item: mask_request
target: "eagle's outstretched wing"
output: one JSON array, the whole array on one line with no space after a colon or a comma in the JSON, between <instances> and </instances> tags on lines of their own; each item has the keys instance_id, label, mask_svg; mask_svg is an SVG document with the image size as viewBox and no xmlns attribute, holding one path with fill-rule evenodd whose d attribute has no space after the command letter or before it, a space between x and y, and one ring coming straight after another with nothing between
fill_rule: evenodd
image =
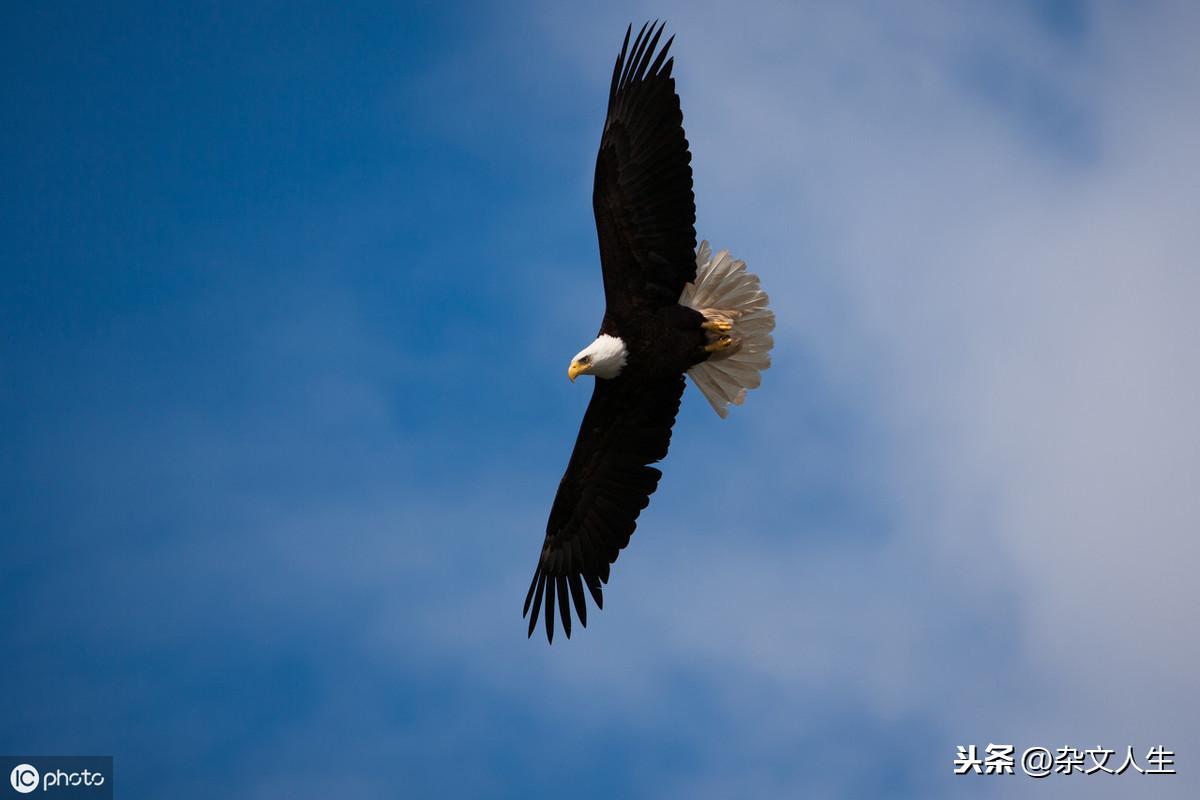
<instances>
[{"instance_id":1,"label":"eagle's outstretched wing","mask_svg":"<svg viewBox=\"0 0 1200 800\"><path fill-rule=\"evenodd\" d=\"M619 378L595 381L595 389L581 425L575 447L555 497L540 558L524 606L524 614L529 616L529 636L533 633L544 600L546 635L552 643L556 598L565 634L571 636L571 620L568 593L581 623L586 625L586 607L583 586L587 587L597 607L602 607L602 584L608 581L609 567L629 541L638 516L656 487L662 472L649 465L665 457L685 384L682 375L654 383Z\"/></svg>"},{"instance_id":2,"label":"eagle's outstretched wing","mask_svg":"<svg viewBox=\"0 0 1200 800\"><path fill-rule=\"evenodd\" d=\"M695 279L695 208L689 150L682 125L682 115L671 72L674 60L666 58L673 36L654 57L663 27L644 26L629 51L629 29L614 67L606 117L596 165L593 197L608 316L617 322L635 312L677 303L685 284Z\"/></svg>"}]
</instances>

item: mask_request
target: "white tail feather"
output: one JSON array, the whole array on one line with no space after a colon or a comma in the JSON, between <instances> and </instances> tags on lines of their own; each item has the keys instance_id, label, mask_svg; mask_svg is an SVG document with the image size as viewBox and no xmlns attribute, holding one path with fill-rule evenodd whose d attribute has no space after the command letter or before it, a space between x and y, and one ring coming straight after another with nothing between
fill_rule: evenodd
<instances>
[{"instance_id":1,"label":"white tail feather","mask_svg":"<svg viewBox=\"0 0 1200 800\"><path fill-rule=\"evenodd\" d=\"M745 262L731 258L727 250L713 256L707 241L702 241L697 252L697 271L695 281L684 286L679 302L700 312L708 320L733 324L727 335L733 340L729 347L711 353L707 360L687 372L720 417L728 417L728 404L741 405L748 389L757 388L761 382L760 372L770 367L769 352L773 345L774 314L768 307L768 296L762 291L758 276L747 271ZM710 332L710 341L716 341L722 334Z\"/></svg>"}]
</instances>

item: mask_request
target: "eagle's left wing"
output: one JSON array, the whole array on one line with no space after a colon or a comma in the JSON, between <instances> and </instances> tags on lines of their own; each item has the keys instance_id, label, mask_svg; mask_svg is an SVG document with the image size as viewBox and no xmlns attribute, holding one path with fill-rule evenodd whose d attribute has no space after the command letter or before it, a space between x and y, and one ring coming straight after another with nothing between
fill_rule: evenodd
<instances>
[{"instance_id":1,"label":"eagle's left wing","mask_svg":"<svg viewBox=\"0 0 1200 800\"><path fill-rule=\"evenodd\" d=\"M644 26L629 51L629 31L614 67L606 118L595 169L593 199L608 316L619 322L630 315L677 303L685 284L695 279L695 211L690 154L682 123L680 102L671 73L674 60L667 58L670 40L654 55L664 27Z\"/></svg>"},{"instance_id":2,"label":"eagle's left wing","mask_svg":"<svg viewBox=\"0 0 1200 800\"><path fill-rule=\"evenodd\" d=\"M540 558L524 606L524 615L530 615L529 636L534 631L544 599L546 634L552 643L556 597L565 633L570 638L571 622L568 593L582 624L586 626L586 606L583 591L585 584L598 608L602 606L602 584L608 582L610 566L629 541L639 515L657 486L661 471L649 465L665 457L684 388L683 374L657 382L633 382L625 378L595 381L595 389L581 425L575 447L555 497Z\"/></svg>"}]
</instances>

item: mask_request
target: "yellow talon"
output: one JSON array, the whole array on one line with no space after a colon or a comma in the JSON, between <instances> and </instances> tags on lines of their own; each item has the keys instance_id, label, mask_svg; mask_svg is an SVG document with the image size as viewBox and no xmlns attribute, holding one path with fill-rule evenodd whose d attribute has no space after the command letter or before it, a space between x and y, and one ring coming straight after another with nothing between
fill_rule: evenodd
<instances>
[{"instance_id":1,"label":"yellow talon","mask_svg":"<svg viewBox=\"0 0 1200 800\"><path fill-rule=\"evenodd\" d=\"M733 345L734 343L733 339L728 336L722 336L721 338L703 347L705 352L711 353L723 350Z\"/></svg>"},{"instance_id":2,"label":"yellow talon","mask_svg":"<svg viewBox=\"0 0 1200 800\"><path fill-rule=\"evenodd\" d=\"M727 333L732 330L733 324L727 320L723 319L709 319L704 322L701 327L706 330L722 333Z\"/></svg>"}]
</instances>

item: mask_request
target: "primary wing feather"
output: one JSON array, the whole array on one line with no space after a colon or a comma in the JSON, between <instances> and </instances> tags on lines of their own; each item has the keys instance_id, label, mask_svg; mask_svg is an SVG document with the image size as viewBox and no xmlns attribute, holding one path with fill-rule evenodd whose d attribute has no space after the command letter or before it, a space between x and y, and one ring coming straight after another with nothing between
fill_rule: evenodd
<instances>
[{"instance_id":1,"label":"primary wing feather","mask_svg":"<svg viewBox=\"0 0 1200 800\"><path fill-rule=\"evenodd\" d=\"M556 597L559 615L568 638L571 632L570 600L582 625L586 625L585 584L597 607L602 607L602 585L609 580L609 568L630 539L639 514L656 488L661 472L650 465L666 455L684 387L684 376L653 382L633 382L627 379L597 380L573 452L554 501L539 562L525 602L524 614L529 616L529 636L534 632L544 602L547 639L553 640Z\"/></svg>"},{"instance_id":2,"label":"primary wing feather","mask_svg":"<svg viewBox=\"0 0 1200 800\"><path fill-rule=\"evenodd\" d=\"M597 159L593 197L608 316L618 321L636 312L677 303L685 284L695 279L695 207L688 145L682 125L682 113L671 72L674 60L666 58L672 38L654 55L664 27L644 26L629 51L629 30L614 68L605 123Z\"/></svg>"}]
</instances>

